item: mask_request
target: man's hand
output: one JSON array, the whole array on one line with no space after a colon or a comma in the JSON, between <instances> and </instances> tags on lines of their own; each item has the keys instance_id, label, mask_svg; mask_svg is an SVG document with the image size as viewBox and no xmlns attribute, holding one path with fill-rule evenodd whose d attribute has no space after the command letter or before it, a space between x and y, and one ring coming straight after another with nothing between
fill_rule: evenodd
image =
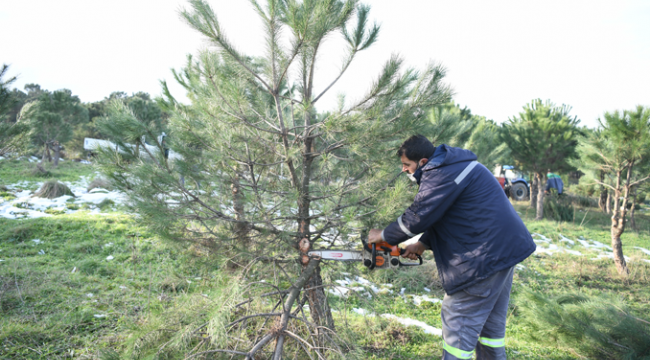
<instances>
[{"instance_id":1,"label":"man's hand","mask_svg":"<svg viewBox=\"0 0 650 360\"><path fill-rule=\"evenodd\" d=\"M378 243L382 241L381 234L382 230L378 229L372 229L369 231L367 244Z\"/></svg>"},{"instance_id":2,"label":"man's hand","mask_svg":"<svg viewBox=\"0 0 650 360\"><path fill-rule=\"evenodd\" d=\"M405 249L406 250L402 257L408 258L412 260L416 260L418 259L417 255L422 255L422 254L426 248L424 244L419 241L415 243L407 246Z\"/></svg>"}]
</instances>

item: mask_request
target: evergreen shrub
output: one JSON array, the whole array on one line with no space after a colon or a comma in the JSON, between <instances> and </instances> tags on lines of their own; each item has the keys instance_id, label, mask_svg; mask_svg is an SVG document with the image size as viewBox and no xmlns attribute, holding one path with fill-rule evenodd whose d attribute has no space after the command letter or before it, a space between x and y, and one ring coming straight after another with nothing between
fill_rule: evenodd
<instances>
[{"instance_id":1,"label":"evergreen shrub","mask_svg":"<svg viewBox=\"0 0 650 360\"><path fill-rule=\"evenodd\" d=\"M537 343L545 343L551 345L572 348L581 355L594 359L648 359L650 352L650 322L634 315L620 299L606 294L601 294L593 296L580 293L569 293L548 297L543 294L529 291L523 291L523 300L520 296L517 300L521 313L520 320L527 328L525 335Z\"/></svg>"},{"instance_id":2,"label":"evergreen shrub","mask_svg":"<svg viewBox=\"0 0 650 360\"><path fill-rule=\"evenodd\" d=\"M548 219L560 222L572 221L574 217L574 213L575 209L573 205L571 197L563 195L559 195L552 191L549 195L545 196L544 201L544 217Z\"/></svg>"}]
</instances>

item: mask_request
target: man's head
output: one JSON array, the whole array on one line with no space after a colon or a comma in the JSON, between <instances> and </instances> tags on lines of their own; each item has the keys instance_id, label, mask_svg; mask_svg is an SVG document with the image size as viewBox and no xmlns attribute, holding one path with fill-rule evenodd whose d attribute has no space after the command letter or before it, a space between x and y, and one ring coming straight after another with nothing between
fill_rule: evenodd
<instances>
[{"instance_id":1,"label":"man's head","mask_svg":"<svg viewBox=\"0 0 650 360\"><path fill-rule=\"evenodd\" d=\"M423 166L434 153L435 148L431 142L427 138L422 135L414 135L405 141L400 147L397 152L397 154L400 158L402 163L402 171L412 174L416 171L418 167Z\"/></svg>"}]
</instances>

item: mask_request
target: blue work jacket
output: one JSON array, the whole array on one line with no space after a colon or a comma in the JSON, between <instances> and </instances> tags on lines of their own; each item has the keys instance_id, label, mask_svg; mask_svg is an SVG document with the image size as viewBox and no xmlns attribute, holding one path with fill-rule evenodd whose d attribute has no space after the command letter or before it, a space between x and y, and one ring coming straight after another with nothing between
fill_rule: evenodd
<instances>
[{"instance_id":1,"label":"blue work jacket","mask_svg":"<svg viewBox=\"0 0 650 360\"><path fill-rule=\"evenodd\" d=\"M401 216L382 231L382 238L393 246L423 233L419 241L432 249L443 287L447 294L452 294L476 283L499 271L509 268L522 261L534 252L536 247L529 232L509 201L499 183L487 168L478 162L475 153L443 144L436 148L432 158L413 174L419 183L419 190L412 204Z\"/></svg>"}]
</instances>

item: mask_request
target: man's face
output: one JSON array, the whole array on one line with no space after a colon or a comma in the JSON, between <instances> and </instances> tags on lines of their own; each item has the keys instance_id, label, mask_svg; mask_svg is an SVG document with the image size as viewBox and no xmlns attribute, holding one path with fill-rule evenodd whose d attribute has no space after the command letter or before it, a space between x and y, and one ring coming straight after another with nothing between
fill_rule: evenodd
<instances>
[{"instance_id":1,"label":"man's face","mask_svg":"<svg viewBox=\"0 0 650 360\"><path fill-rule=\"evenodd\" d=\"M408 159L405 155L401 155L402 171L407 173L412 174L417 170L418 165L422 166L426 163L428 159L425 158L420 160L418 162Z\"/></svg>"}]
</instances>

